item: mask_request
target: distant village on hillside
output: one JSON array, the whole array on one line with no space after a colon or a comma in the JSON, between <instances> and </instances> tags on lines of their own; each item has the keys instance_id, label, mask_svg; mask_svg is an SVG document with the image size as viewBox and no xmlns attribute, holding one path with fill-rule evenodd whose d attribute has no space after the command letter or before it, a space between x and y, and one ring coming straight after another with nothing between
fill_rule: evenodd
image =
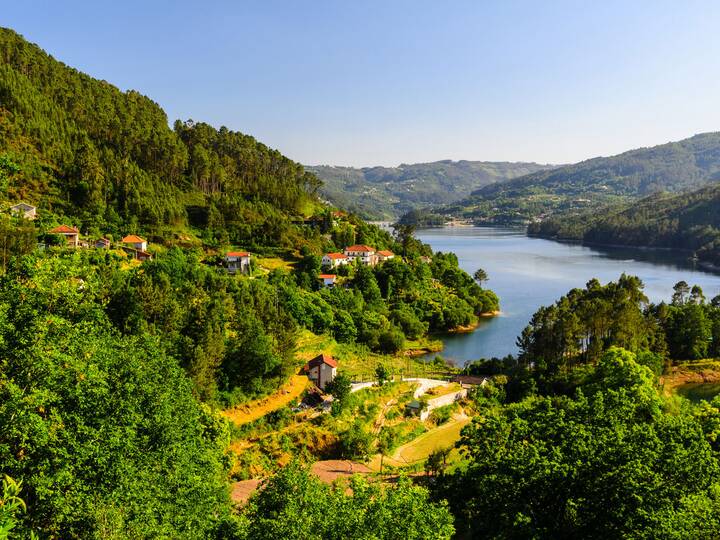
<instances>
[{"instance_id":1,"label":"distant village on hillside","mask_svg":"<svg viewBox=\"0 0 720 540\"><path fill-rule=\"evenodd\" d=\"M64 238L64 246L72 248L121 249L132 258L141 262L152 260L153 254L148 251L148 241L140 236L133 234L126 235L117 243L104 236L95 239L83 238L78 228L72 225L62 224L46 231L47 234ZM317 275L323 287L331 288L336 286L338 277L333 271L340 267L354 263L371 266L393 259L396 255L390 250L377 250L373 247L363 244L356 244L344 248L342 252L325 253L321 260L322 267L325 272ZM232 274L249 274L251 270L251 254L246 251L229 251L224 255L225 269ZM25 202L20 202L8 208L10 214L29 220L35 220L38 215L37 207ZM347 217L347 213L333 210L330 214L334 224ZM314 216L300 222L306 225L316 226L325 218ZM46 249L51 246L47 242L38 244L38 249ZM423 256L421 260L427 263L431 262L431 258Z\"/></svg>"}]
</instances>

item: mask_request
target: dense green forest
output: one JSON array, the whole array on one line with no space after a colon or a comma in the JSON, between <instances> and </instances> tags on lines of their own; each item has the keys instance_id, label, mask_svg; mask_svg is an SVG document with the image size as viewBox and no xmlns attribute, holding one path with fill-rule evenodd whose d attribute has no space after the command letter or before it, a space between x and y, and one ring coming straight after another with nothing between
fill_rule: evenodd
<instances>
[{"instance_id":1,"label":"dense green forest","mask_svg":"<svg viewBox=\"0 0 720 540\"><path fill-rule=\"evenodd\" d=\"M269 487L241 517L232 512L227 486L229 427L211 406L214 399L240 399L241 395L266 391L268 385L300 367L292 355L296 328L325 308L330 322L336 313L343 339L355 339L353 315L376 321L383 316L363 303L362 295L352 290L336 298L358 305L340 312L319 294L305 291L279 275L268 280L230 278L224 271L200 264L193 255L176 247L161 259L134 269L124 268L123 257L108 252L68 251L17 258L0 280L0 471L22 482L27 512L15 516L21 530L59 538L246 538L272 538L276 531L294 529L293 519L314 527L324 523L321 509L332 500L340 516L379 515L364 523L379 538L394 538L398 527L419 527L414 538L449 537L452 520L445 508L428 503L425 491L405 484L386 491L368 487L345 500L299 470L291 479L299 483L291 493L282 489L283 475L273 481L287 498L280 502ZM281 510L281 506L299 504L293 493L309 500L321 495L311 516ZM398 523L397 515L417 506L425 510ZM370 290L380 291L371 274L364 276ZM437 266L447 272L453 266L442 262Z\"/></svg>"},{"instance_id":2,"label":"dense green forest","mask_svg":"<svg viewBox=\"0 0 720 540\"><path fill-rule=\"evenodd\" d=\"M122 92L106 82L99 81L62 64L9 29L0 29L0 167L3 171L2 197L10 201L24 200L39 207L44 212L78 224L82 230L114 234L139 229L154 238L171 239L173 234L191 227L200 228L207 239L248 245L293 247L314 241L303 237L303 231L291 225L292 216L307 213L315 203L319 180L299 165L247 135L191 121L177 122L170 128L166 114L156 103L134 91Z\"/></svg>"},{"instance_id":3,"label":"dense green forest","mask_svg":"<svg viewBox=\"0 0 720 540\"><path fill-rule=\"evenodd\" d=\"M612 157L600 157L546 171L540 171L509 181L487 186L475 192L466 200L438 209L440 213L469 218L481 223L514 223L525 222L550 213L581 209L631 200L663 191L677 192L700 187L720 179L720 133L704 133L682 140L652 147L633 150Z\"/></svg>"},{"instance_id":4,"label":"dense green forest","mask_svg":"<svg viewBox=\"0 0 720 540\"><path fill-rule=\"evenodd\" d=\"M584 289L574 289L552 306L540 308L518 341L521 351L519 358L480 360L465 368L468 374L489 376L492 381L474 392L473 400L481 409L470 426L464 429L458 445L467 459L462 466L441 476L432 491L438 499L449 499L459 537L492 538L716 538L720 533L720 447L716 441L720 422L720 398L696 405L663 391L661 375L669 373L671 361L683 365L688 359L716 356L720 345L720 297L707 301L699 288L680 282L668 304L649 305L639 278L623 276L616 282L603 285L592 279Z\"/></svg>"},{"instance_id":5,"label":"dense green forest","mask_svg":"<svg viewBox=\"0 0 720 540\"><path fill-rule=\"evenodd\" d=\"M720 536L720 399L695 405L663 391L661 380L676 365L720 354L720 298L706 299L701 289L680 281L668 303L649 304L641 280L627 275L603 286L596 279L537 312L518 340L520 356L473 362L464 372L490 379L471 392L466 408L475 417L458 442L462 461L450 470L445 467L446 448L433 453L432 476L377 481L354 478L349 487L324 485L295 460L285 465L241 508L230 500L231 437L263 426L232 427L218 410L268 394L299 369L298 335L309 333L378 353L401 352L407 340L477 322L479 314L497 309L498 298L481 284L487 277L480 269L473 278L460 269L454 254L435 253L412 237L412 226L399 226L394 236L351 215L339 219L315 197L321 182L298 165L247 136L195 122L177 122L172 130L161 108L134 92L123 92L61 64L7 29L0 36L0 198L3 204L21 199L39 205L40 217L34 222L3 214L0 223L0 469L0 537L25 538L371 539L530 538L715 538ZM154 260L134 264L116 250L65 249L44 236L48 226L68 220L90 235L142 232L161 245ZM402 255L372 267L355 264L338 268L336 288L321 287L321 253L362 242ZM308 431L334 420L375 419L367 403L350 396L350 378L340 374L329 389L338 400L328 414L311 413ZM278 258L275 269L252 267L249 275L229 275L223 267L222 249L233 244ZM353 457L387 450L382 427L376 444L358 422L345 431L335 457ZM260 421L277 430L278 445L291 445L281 426L296 412L287 407ZM700 195L694 210L677 214L712 223L712 195ZM381 363L375 373L382 384L390 375ZM698 170L712 170L712 151L706 161ZM38 239L46 240L47 249L35 250Z\"/></svg>"},{"instance_id":6,"label":"dense green forest","mask_svg":"<svg viewBox=\"0 0 720 540\"><path fill-rule=\"evenodd\" d=\"M330 166L306 166L307 170L317 175L323 182L320 192L322 196L338 206L349 209L368 219L395 219L407 212L429 206L448 204L464 198L480 187L496 182L500 182L542 170L548 169L553 166L519 162L505 162L459 161L445 160L431 163L403 164L397 167L369 167L361 168Z\"/></svg>"},{"instance_id":7,"label":"dense green forest","mask_svg":"<svg viewBox=\"0 0 720 540\"><path fill-rule=\"evenodd\" d=\"M289 469L273 481L287 498L278 500L271 485L240 513L233 509L228 493L230 427L217 411L274 391L304 364L295 355L299 333L306 330L380 353L397 353L408 340L475 322L480 314L497 309L498 298L459 268L454 254L436 254L412 237L411 228L400 228L394 236L349 214L339 219L315 195L321 181L297 164L243 134L194 122L176 122L172 130L158 105L134 92L124 92L61 64L8 29L0 32L0 203L23 200L38 206L39 218L30 221L3 213L0 220L0 397L0 473L8 475L0 501L0 529L21 537L96 538L271 538L283 531L335 530L338 538L362 530L374 538L396 538L398 528L414 530L408 538L449 538L453 521L445 505L428 502L427 490L403 482L395 488L357 485L351 497L330 490L300 469ZM77 225L88 237L143 232L156 246L154 260L134 265L121 250L66 249L47 229L62 222ZM358 242L397 252L400 257L372 267L353 265L338 269L340 288L321 288L321 254ZM250 276L227 274L221 250L236 245L281 262L275 270L252 266ZM313 501L306 517L282 508L296 503L290 492ZM338 519L332 527L321 512L332 506ZM282 482L292 482L296 491L285 491ZM35 249L41 239L47 249Z\"/></svg>"},{"instance_id":8,"label":"dense green forest","mask_svg":"<svg viewBox=\"0 0 720 540\"><path fill-rule=\"evenodd\" d=\"M720 260L720 187L714 185L691 192L674 195L664 193L651 196L631 204L622 204L605 207L602 212L561 213L529 226L528 233L545 237L602 244L656 247L692 250L701 261L717 265Z\"/></svg>"}]
</instances>

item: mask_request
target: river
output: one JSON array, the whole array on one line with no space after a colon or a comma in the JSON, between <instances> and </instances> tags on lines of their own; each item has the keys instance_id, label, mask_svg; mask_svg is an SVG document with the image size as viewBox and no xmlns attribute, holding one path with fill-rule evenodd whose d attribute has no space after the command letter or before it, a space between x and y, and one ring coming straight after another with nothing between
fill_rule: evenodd
<instances>
[{"instance_id":1,"label":"river","mask_svg":"<svg viewBox=\"0 0 720 540\"><path fill-rule=\"evenodd\" d=\"M490 280L484 285L499 294L501 305L501 315L483 320L477 330L471 333L442 336L444 350L439 354L459 365L480 358L500 357L517 353L516 339L539 307L553 303L572 288L582 287L595 276L603 283L617 279L623 273L639 276L645 285L645 293L652 302L669 301L674 284L684 279L689 285L700 285L708 299L720 293L720 276L694 267L687 254L664 250L654 250L635 248L597 248L527 237L524 230L488 227L446 227L448 228L419 230L416 235L420 240L431 245L434 251L453 252L457 255L461 267L472 275L479 268L484 268Z\"/></svg>"}]
</instances>

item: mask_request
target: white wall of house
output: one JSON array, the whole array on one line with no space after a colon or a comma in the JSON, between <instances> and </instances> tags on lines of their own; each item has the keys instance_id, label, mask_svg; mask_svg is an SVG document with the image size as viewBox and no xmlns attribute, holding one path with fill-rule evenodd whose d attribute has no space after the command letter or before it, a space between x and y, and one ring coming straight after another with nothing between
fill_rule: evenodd
<instances>
[{"instance_id":1,"label":"white wall of house","mask_svg":"<svg viewBox=\"0 0 720 540\"><path fill-rule=\"evenodd\" d=\"M309 379L315 383L320 389L324 389L326 385L334 379L336 375L337 369L330 366L324 363L323 363L318 366L312 366L308 372Z\"/></svg>"},{"instance_id":2,"label":"white wall of house","mask_svg":"<svg viewBox=\"0 0 720 540\"><path fill-rule=\"evenodd\" d=\"M229 256L226 258L227 268L228 272L232 273L241 272L245 273L245 272L249 271L250 263L250 256L241 257Z\"/></svg>"},{"instance_id":3,"label":"white wall of house","mask_svg":"<svg viewBox=\"0 0 720 540\"><path fill-rule=\"evenodd\" d=\"M79 234L77 233L61 233L61 235L65 237L67 242L67 245L70 246L77 247L79 244Z\"/></svg>"},{"instance_id":4,"label":"white wall of house","mask_svg":"<svg viewBox=\"0 0 720 540\"><path fill-rule=\"evenodd\" d=\"M349 261L360 260L362 264L374 266L378 262L378 258L375 252L357 251L346 251L345 254L347 256Z\"/></svg>"},{"instance_id":5,"label":"white wall of house","mask_svg":"<svg viewBox=\"0 0 720 540\"><path fill-rule=\"evenodd\" d=\"M326 255L322 259L322 265L328 267L334 268L339 266L348 264L350 262L348 258L331 258Z\"/></svg>"}]
</instances>

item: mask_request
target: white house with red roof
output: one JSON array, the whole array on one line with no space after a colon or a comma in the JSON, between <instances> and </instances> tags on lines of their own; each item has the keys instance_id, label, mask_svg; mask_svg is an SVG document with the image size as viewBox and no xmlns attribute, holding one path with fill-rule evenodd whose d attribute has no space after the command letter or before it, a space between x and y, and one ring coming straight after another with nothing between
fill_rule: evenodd
<instances>
[{"instance_id":1,"label":"white house with red roof","mask_svg":"<svg viewBox=\"0 0 720 540\"><path fill-rule=\"evenodd\" d=\"M49 233L65 237L68 246L73 247L77 247L79 244L79 232L77 228L63 224L50 230Z\"/></svg>"},{"instance_id":2,"label":"white house with red roof","mask_svg":"<svg viewBox=\"0 0 720 540\"><path fill-rule=\"evenodd\" d=\"M228 272L233 274L238 272L245 273L249 272L250 268L250 253L246 252L235 251L227 253L225 258Z\"/></svg>"},{"instance_id":3,"label":"white house with red roof","mask_svg":"<svg viewBox=\"0 0 720 540\"><path fill-rule=\"evenodd\" d=\"M305 370L309 379L317 386L321 389L324 389L326 385L334 379L337 373L338 362L331 356L323 353L317 356L308 362L305 367Z\"/></svg>"},{"instance_id":4,"label":"white house with red roof","mask_svg":"<svg viewBox=\"0 0 720 540\"><path fill-rule=\"evenodd\" d=\"M133 248L140 251L146 251L148 244L146 240L136 235L129 235L124 237L121 242L124 246Z\"/></svg>"},{"instance_id":5,"label":"white house with red roof","mask_svg":"<svg viewBox=\"0 0 720 540\"><path fill-rule=\"evenodd\" d=\"M350 261L360 260L362 264L374 266L378 261L375 249L366 245L354 245L345 248L344 253Z\"/></svg>"},{"instance_id":6,"label":"white house with red roof","mask_svg":"<svg viewBox=\"0 0 720 540\"><path fill-rule=\"evenodd\" d=\"M381 250L377 251L377 256L378 262L383 262L387 260L394 259L395 255L392 251L386 250Z\"/></svg>"},{"instance_id":7,"label":"white house with red roof","mask_svg":"<svg viewBox=\"0 0 720 540\"><path fill-rule=\"evenodd\" d=\"M328 253L323 256L322 261L322 266L333 268L343 265L347 264L350 262L348 258L345 254L341 253Z\"/></svg>"},{"instance_id":8,"label":"white house with red roof","mask_svg":"<svg viewBox=\"0 0 720 540\"><path fill-rule=\"evenodd\" d=\"M335 274L319 274L319 279L323 281L323 286L327 288L331 288L335 286L337 277Z\"/></svg>"}]
</instances>

